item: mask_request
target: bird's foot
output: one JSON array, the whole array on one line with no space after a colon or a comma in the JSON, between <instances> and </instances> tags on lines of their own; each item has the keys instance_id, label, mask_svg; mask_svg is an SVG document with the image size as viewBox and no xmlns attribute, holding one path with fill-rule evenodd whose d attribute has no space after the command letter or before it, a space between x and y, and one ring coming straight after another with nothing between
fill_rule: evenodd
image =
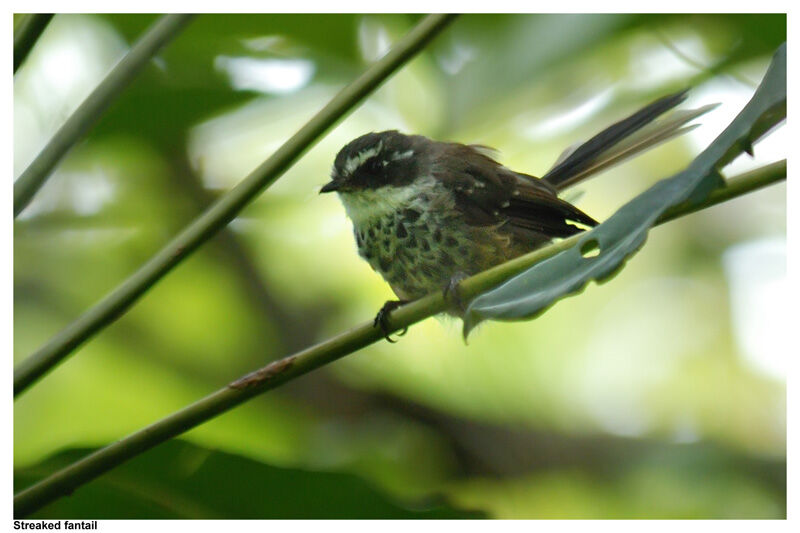
<instances>
[{"instance_id":1,"label":"bird's foot","mask_svg":"<svg viewBox=\"0 0 800 533\"><path fill-rule=\"evenodd\" d=\"M373 323L373 327L380 327L386 340L391 343L397 342L391 338L388 320L390 313L408 302L407 300L391 300L386 302L376 315ZM405 327L402 331L398 333L398 336L403 336L408 331L408 327Z\"/></svg>"}]
</instances>

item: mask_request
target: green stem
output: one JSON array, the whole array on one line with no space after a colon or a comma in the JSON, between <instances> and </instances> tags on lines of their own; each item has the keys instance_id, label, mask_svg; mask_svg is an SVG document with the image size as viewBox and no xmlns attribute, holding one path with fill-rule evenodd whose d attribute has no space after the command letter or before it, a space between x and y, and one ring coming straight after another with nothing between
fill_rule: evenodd
<instances>
[{"instance_id":1,"label":"green stem","mask_svg":"<svg viewBox=\"0 0 800 533\"><path fill-rule=\"evenodd\" d=\"M18 24L14 34L14 45L13 72L15 73L27 57L33 47L54 15L52 14L26 14Z\"/></svg>"},{"instance_id":2,"label":"green stem","mask_svg":"<svg viewBox=\"0 0 800 533\"><path fill-rule=\"evenodd\" d=\"M15 218L25 208L39 189L46 181L58 163L69 150L99 119L108 107L160 48L177 35L194 15L176 14L164 15L139 39L125 56L64 123L37 156L14 183L14 214Z\"/></svg>"},{"instance_id":3,"label":"green stem","mask_svg":"<svg viewBox=\"0 0 800 533\"><path fill-rule=\"evenodd\" d=\"M251 398L362 348L383 338L382 332L370 321L317 345L271 363L189 406L157 422L97 451L17 494L14 500L15 518L22 518L129 459L198 425L238 405ZM716 190L701 204L691 206L685 204L677 207L659 219L658 224L741 195L786 178L786 164L785 160L728 180L726 187ZM471 297L490 288L541 261L575 244L581 236L577 235L563 240L464 280L460 286L463 296ZM390 327L392 331L400 330L430 316L444 311L447 305L442 293L435 293L399 308L391 314Z\"/></svg>"},{"instance_id":4,"label":"green stem","mask_svg":"<svg viewBox=\"0 0 800 533\"><path fill-rule=\"evenodd\" d=\"M418 52L453 20L455 15L428 15L381 59L340 92L318 113L268 159L239 184L223 196L174 238L166 246L119 286L52 338L42 347L15 368L14 381L15 396L51 369L85 341L119 317L130 307L152 286L193 251L223 228L251 201L282 174L329 129L401 66Z\"/></svg>"},{"instance_id":5,"label":"green stem","mask_svg":"<svg viewBox=\"0 0 800 533\"><path fill-rule=\"evenodd\" d=\"M787 170L787 160L781 160L739 175L726 181L726 186L715 189L709 195L701 204L693 205L688 202L676 205L666 211L658 218L657 225L696 211L728 200L759 189L785 179Z\"/></svg>"}]
</instances>

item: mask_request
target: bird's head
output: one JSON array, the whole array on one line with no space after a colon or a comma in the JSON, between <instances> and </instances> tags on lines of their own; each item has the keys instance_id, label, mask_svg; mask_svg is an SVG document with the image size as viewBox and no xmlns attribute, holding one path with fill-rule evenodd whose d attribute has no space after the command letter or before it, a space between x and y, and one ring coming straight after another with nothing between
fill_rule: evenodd
<instances>
[{"instance_id":1,"label":"bird's head","mask_svg":"<svg viewBox=\"0 0 800 533\"><path fill-rule=\"evenodd\" d=\"M344 146L336 156L331 175L331 181L321 188L321 194L335 191L342 195L372 191L386 187L400 187L411 184L418 174L419 157L422 149L420 137L404 135L395 130L376 133L369 133L359 137Z\"/></svg>"}]
</instances>

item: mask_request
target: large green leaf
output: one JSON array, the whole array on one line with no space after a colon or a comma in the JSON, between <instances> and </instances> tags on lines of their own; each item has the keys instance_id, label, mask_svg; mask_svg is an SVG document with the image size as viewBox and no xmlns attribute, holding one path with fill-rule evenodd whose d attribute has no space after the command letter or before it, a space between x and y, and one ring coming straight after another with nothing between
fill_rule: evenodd
<instances>
[{"instance_id":1,"label":"large green leaf","mask_svg":"<svg viewBox=\"0 0 800 533\"><path fill-rule=\"evenodd\" d=\"M205 518L270 519L351 518L431 519L482 518L482 513L456 509L440 501L414 502L414 509L390 500L360 478L347 474L278 468L230 454L198 447L182 441L170 441L148 452L110 472L66 498L62 498L35 513L31 518L66 519ZM71 450L59 454L36 466L18 471L15 477L15 490L23 488L87 454L90 450Z\"/></svg>"},{"instance_id":2,"label":"large green leaf","mask_svg":"<svg viewBox=\"0 0 800 533\"><path fill-rule=\"evenodd\" d=\"M718 170L744 151L752 152L752 144L786 116L786 48L784 43L777 51L763 81L750 101L729 126L683 171L658 183L622 207L609 219L584 235L576 245L512 278L496 288L475 298L468 307L464 322L464 336L480 322L487 319L514 320L531 318L565 296L579 292L592 280L603 281L613 276L644 243L648 232L661 214L671 207L685 201L701 201L711 189L720 183L721 176Z\"/></svg>"}]
</instances>

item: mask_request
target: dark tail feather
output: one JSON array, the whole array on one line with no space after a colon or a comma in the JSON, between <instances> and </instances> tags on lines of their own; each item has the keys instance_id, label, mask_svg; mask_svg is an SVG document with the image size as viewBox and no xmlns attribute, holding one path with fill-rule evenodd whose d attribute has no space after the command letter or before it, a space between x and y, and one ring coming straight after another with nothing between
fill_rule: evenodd
<instances>
[{"instance_id":1,"label":"dark tail feather","mask_svg":"<svg viewBox=\"0 0 800 533\"><path fill-rule=\"evenodd\" d=\"M546 173L542 178L558 190L562 190L576 181L574 177L581 174L585 169L593 165L600 156L628 137L653 121L662 114L678 105L686 99L688 88L677 93L662 98L646 106L627 118L612 125L582 144L563 160ZM581 179L589 176L581 175Z\"/></svg>"}]
</instances>

